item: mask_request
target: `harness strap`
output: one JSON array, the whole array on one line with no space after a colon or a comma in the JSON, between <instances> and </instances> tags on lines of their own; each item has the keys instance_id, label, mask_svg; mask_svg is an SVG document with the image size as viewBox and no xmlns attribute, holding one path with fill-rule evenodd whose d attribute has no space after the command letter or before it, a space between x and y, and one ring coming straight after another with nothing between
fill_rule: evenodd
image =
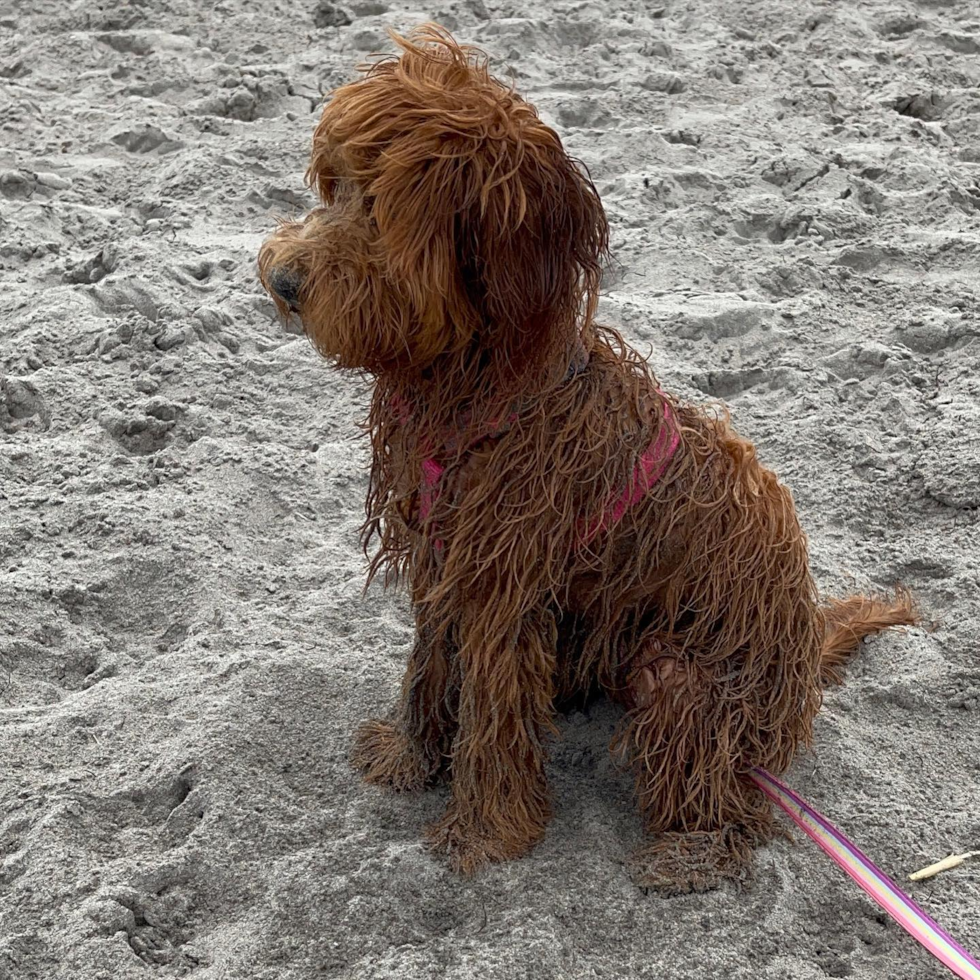
<instances>
[{"instance_id":1,"label":"harness strap","mask_svg":"<svg viewBox=\"0 0 980 980\"><path fill-rule=\"evenodd\" d=\"M638 503L662 476L680 443L680 434L677 426L673 423L669 403L663 399L664 423L636 466L623 492L606 506L604 510L587 524L581 534L580 546L585 546L600 532L608 529L620 521L630 507Z\"/></svg>"},{"instance_id":2,"label":"harness strap","mask_svg":"<svg viewBox=\"0 0 980 980\"><path fill-rule=\"evenodd\" d=\"M631 474L622 493L607 503L601 512L590 520L582 519L578 522L578 547L584 547L601 532L609 529L621 520L629 508L637 504L662 476L680 443L680 433L674 422L669 403L659 391L663 404L663 423ZM433 454L422 460L419 493L419 516L424 521L429 517L439 498L440 486L446 467ZM503 420L493 419L470 439L468 448L487 438L500 435L519 418L519 409L513 408ZM588 365L588 353L579 339L565 378L566 382L583 372ZM402 425L408 424L412 415L410 406L404 397L395 392L390 401ZM459 431L447 433L443 447L450 452L457 452L460 436ZM441 538L436 537L433 543L437 553L441 555L446 547ZM465 415L460 421L460 430L465 430L470 420Z\"/></svg>"}]
</instances>

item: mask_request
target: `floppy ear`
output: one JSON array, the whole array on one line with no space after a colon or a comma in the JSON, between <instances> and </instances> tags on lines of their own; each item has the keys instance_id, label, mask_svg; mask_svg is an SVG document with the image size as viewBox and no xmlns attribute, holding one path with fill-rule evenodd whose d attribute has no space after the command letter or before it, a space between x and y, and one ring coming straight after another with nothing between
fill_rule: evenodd
<instances>
[{"instance_id":1,"label":"floppy ear","mask_svg":"<svg viewBox=\"0 0 980 980\"><path fill-rule=\"evenodd\" d=\"M515 144L506 141L509 159L496 168L507 176L482 184L480 205L465 212L460 263L473 302L482 310L492 344L505 348L512 359L526 363L564 354L579 325L582 312L589 323L595 312L601 276L601 264L608 245L608 226L598 195L589 177L565 152L556 133L535 118L534 125L526 127Z\"/></svg>"}]
</instances>

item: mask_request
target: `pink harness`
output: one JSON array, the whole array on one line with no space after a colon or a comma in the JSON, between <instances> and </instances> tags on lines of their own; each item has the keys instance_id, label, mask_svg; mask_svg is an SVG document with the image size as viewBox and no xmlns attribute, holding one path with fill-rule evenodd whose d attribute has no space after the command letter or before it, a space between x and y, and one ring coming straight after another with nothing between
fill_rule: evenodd
<instances>
[{"instance_id":1,"label":"pink harness","mask_svg":"<svg viewBox=\"0 0 980 980\"><path fill-rule=\"evenodd\" d=\"M578 521L578 547L584 547L600 533L609 529L621 520L629 508L638 503L663 475L680 443L680 432L674 423L669 403L663 398L664 422L656 436L644 452L631 474L623 491L607 503L602 512L590 520L582 519ZM421 481L419 491L419 513L423 521L428 518L439 497L441 480L446 468L434 456L423 459ZM470 447L485 438L499 435L503 427L516 421L519 416L518 412L512 411L503 422L492 420L485 430L470 441ZM411 413L404 401L396 395L395 408L403 425L407 423ZM434 544L436 552L441 556L446 545L442 539L436 537ZM452 437L449 447L456 441Z\"/></svg>"},{"instance_id":2,"label":"pink harness","mask_svg":"<svg viewBox=\"0 0 980 980\"><path fill-rule=\"evenodd\" d=\"M645 494L654 486L664 473L680 442L680 433L673 422L669 403L663 399L664 421L655 438L645 451L631 474L624 491L606 506L602 513L588 522L581 534L580 546L586 545L600 532L608 529L620 521L628 509L640 501ZM580 529L584 523L579 520Z\"/></svg>"}]
</instances>

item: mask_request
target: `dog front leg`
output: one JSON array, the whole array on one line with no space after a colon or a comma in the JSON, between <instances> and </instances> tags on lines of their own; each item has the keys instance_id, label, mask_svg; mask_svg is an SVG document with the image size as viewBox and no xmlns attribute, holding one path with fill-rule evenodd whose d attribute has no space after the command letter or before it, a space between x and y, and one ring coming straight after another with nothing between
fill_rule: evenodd
<instances>
[{"instance_id":1,"label":"dog front leg","mask_svg":"<svg viewBox=\"0 0 980 980\"><path fill-rule=\"evenodd\" d=\"M493 642L475 617L460 637L461 684L458 732L452 748L452 798L444 817L428 829L429 848L447 855L452 869L467 875L485 864L520 857L540 840L553 811L544 771L547 736L553 731L557 637L553 615L544 612L524 617L501 642Z\"/></svg>"},{"instance_id":2,"label":"dog front leg","mask_svg":"<svg viewBox=\"0 0 980 980\"><path fill-rule=\"evenodd\" d=\"M456 709L459 692L458 667L451 637L436 633L421 623L402 684L401 696L391 719L371 719L361 725L356 735L352 763L363 772L366 781L400 791L419 791L434 782L445 767L456 726Z\"/></svg>"}]
</instances>

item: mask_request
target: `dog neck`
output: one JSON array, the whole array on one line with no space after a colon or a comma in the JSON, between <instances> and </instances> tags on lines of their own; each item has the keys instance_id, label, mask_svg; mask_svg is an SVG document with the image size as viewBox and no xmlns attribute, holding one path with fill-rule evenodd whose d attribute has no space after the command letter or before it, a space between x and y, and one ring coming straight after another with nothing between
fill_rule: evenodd
<instances>
[{"instance_id":1,"label":"dog neck","mask_svg":"<svg viewBox=\"0 0 980 980\"><path fill-rule=\"evenodd\" d=\"M560 377L553 371L541 382L540 377L535 384L529 378L516 378L517 383L489 385L485 382L495 376L485 363L479 363L476 373L482 384L461 385L461 396L455 399L445 397L467 372L459 370L459 364L452 365L451 378L447 378L436 368L419 383L391 386L388 401L399 426L417 425L428 434L424 437L427 444L454 453L484 438L501 433L539 396L568 382L586 370L591 355L583 334L577 334L570 345L563 372Z\"/></svg>"}]
</instances>

